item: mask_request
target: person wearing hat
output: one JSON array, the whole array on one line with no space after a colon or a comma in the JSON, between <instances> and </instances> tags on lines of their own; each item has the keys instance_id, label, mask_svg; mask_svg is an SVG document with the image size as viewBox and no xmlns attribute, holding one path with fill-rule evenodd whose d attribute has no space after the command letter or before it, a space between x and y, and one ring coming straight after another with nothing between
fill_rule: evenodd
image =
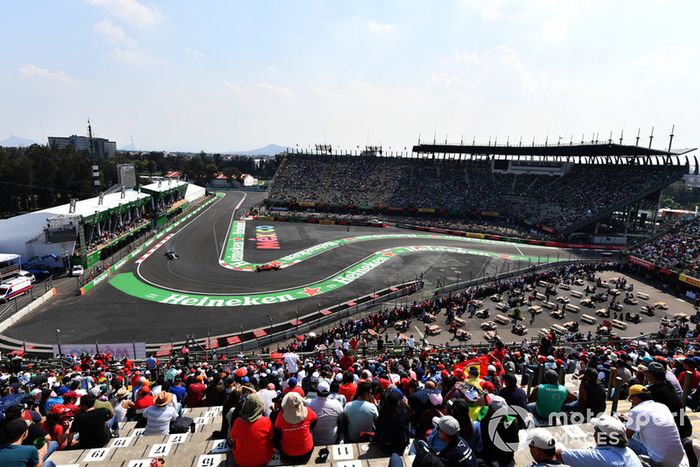
<instances>
[{"instance_id":1,"label":"person wearing hat","mask_svg":"<svg viewBox=\"0 0 700 467\"><path fill-rule=\"evenodd\" d=\"M317 397L311 400L308 406L317 416L317 421L312 430L313 441L315 445L329 445L336 444L339 439L340 430L343 425L343 405L337 400L328 398L330 391L330 386L327 381L322 380L318 382L316 391Z\"/></svg>"},{"instance_id":2,"label":"person wearing hat","mask_svg":"<svg viewBox=\"0 0 700 467\"><path fill-rule=\"evenodd\" d=\"M535 428L529 433L528 440L529 438L528 445L530 453L535 462L530 467L545 467L555 465L562 466L567 465L556 459L556 442L552 434L547 430L543 428Z\"/></svg>"},{"instance_id":3,"label":"person wearing hat","mask_svg":"<svg viewBox=\"0 0 700 467\"><path fill-rule=\"evenodd\" d=\"M441 442L439 446L445 446L439 450L435 449L435 445L431 446L421 439L415 442L416 457L413 462L413 466L418 467L436 466L455 467L476 467L476 461L474 453L467 442L459 435L460 431L460 426L458 421L452 416L446 415L433 420L434 428L437 432L437 438Z\"/></svg>"},{"instance_id":4,"label":"person wearing hat","mask_svg":"<svg viewBox=\"0 0 700 467\"><path fill-rule=\"evenodd\" d=\"M169 434L170 428L170 423L178 417L178 413L172 403L173 399L172 394L166 391L162 391L155 397L153 405L144 410L142 416L148 420L143 435L165 435Z\"/></svg>"},{"instance_id":5,"label":"person wearing hat","mask_svg":"<svg viewBox=\"0 0 700 467\"><path fill-rule=\"evenodd\" d=\"M265 465L270 461L274 453L273 441L274 435L273 427L269 418L263 415L265 408L263 401L255 392L246 397L239 414L234 423L230 433L230 439L233 445L232 452L236 465L243 467Z\"/></svg>"},{"instance_id":6,"label":"person wearing hat","mask_svg":"<svg viewBox=\"0 0 700 467\"><path fill-rule=\"evenodd\" d=\"M485 400L487 405L486 412L481 414L479 419L483 446L479 457L491 463L495 462L499 465L511 465L514 459L514 453L508 450L504 450L493 441L499 439L506 443L513 445L517 445L519 441L519 424L514 410L510 409L504 398L494 395L486 395Z\"/></svg>"},{"instance_id":7,"label":"person wearing hat","mask_svg":"<svg viewBox=\"0 0 700 467\"><path fill-rule=\"evenodd\" d=\"M144 382L136 394L136 398L134 403L134 407L137 414L141 414L144 410L153 405L154 397L151 391L151 387L149 383Z\"/></svg>"},{"instance_id":8,"label":"person wearing hat","mask_svg":"<svg viewBox=\"0 0 700 467\"><path fill-rule=\"evenodd\" d=\"M290 392L283 397L281 405L281 413L276 417L274 427L278 432L280 440L280 452L283 462L289 464L306 464L310 458L314 444L310 426L315 423L317 419L316 413L304 405L304 399L296 392Z\"/></svg>"},{"instance_id":9,"label":"person wearing hat","mask_svg":"<svg viewBox=\"0 0 700 467\"><path fill-rule=\"evenodd\" d=\"M647 387L651 395L653 401L666 405L673 415L680 435L682 439L689 438L692 434L692 425L689 420L683 409L681 400L677 395L670 383L665 378L666 369L660 362L651 362L647 369L646 376L649 383Z\"/></svg>"},{"instance_id":10,"label":"person wearing hat","mask_svg":"<svg viewBox=\"0 0 700 467\"><path fill-rule=\"evenodd\" d=\"M561 411L564 404L577 400L576 396L563 385L559 384L559 380L557 372L550 370L546 370L543 377L543 383L533 388L528 398L528 410L542 420L547 420L550 414L557 413Z\"/></svg>"},{"instance_id":11,"label":"person wearing hat","mask_svg":"<svg viewBox=\"0 0 700 467\"><path fill-rule=\"evenodd\" d=\"M115 394L115 398L112 402L113 411L114 415L108 423L108 427L110 427L114 433L115 437L119 437L119 424L126 421L127 412L134 407L134 403L129 398L130 393L126 387L121 387Z\"/></svg>"},{"instance_id":12,"label":"person wearing hat","mask_svg":"<svg viewBox=\"0 0 700 467\"><path fill-rule=\"evenodd\" d=\"M670 410L663 404L653 401L650 391L642 385L633 385L629 390L629 400L632 404L632 408L627 415L626 432L630 448L639 455L646 455L654 462L666 467L676 467L688 465L680 436L673 416Z\"/></svg>"},{"instance_id":13,"label":"person wearing hat","mask_svg":"<svg viewBox=\"0 0 700 467\"><path fill-rule=\"evenodd\" d=\"M296 377L290 377L288 380L288 384L287 388L284 388L283 392L283 396L291 392L295 392L299 394L302 398L306 396L302 388L298 386L298 381Z\"/></svg>"},{"instance_id":14,"label":"person wearing hat","mask_svg":"<svg viewBox=\"0 0 700 467\"><path fill-rule=\"evenodd\" d=\"M484 380L479 377L480 373L479 366L475 365L471 365L473 366L468 367L467 377L465 382L477 388L481 387L481 384Z\"/></svg>"},{"instance_id":15,"label":"person wearing hat","mask_svg":"<svg viewBox=\"0 0 700 467\"><path fill-rule=\"evenodd\" d=\"M603 414L598 417L592 418L591 423L594 428L594 437L596 444L595 448L583 449L557 449L556 453L557 459L573 467L643 467L638 457L627 445L627 439L625 426L618 418Z\"/></svg>"}]
</instances>

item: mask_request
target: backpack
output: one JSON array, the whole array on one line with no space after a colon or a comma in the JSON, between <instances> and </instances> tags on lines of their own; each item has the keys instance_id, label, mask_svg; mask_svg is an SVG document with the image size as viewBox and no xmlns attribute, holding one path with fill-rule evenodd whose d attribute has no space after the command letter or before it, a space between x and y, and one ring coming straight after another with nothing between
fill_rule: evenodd
<instances>
[{"instance_id":1,"label":"backpack","mask_svg":"<svg viewBox=\"0 0 700 467\"><path fill-rule=\"evenodd\" d=\"M190 431L194 432L195 424L192 418L180 416L171 422L170 427L170 434L186 433Z\"/></svg>"}]
</instances>

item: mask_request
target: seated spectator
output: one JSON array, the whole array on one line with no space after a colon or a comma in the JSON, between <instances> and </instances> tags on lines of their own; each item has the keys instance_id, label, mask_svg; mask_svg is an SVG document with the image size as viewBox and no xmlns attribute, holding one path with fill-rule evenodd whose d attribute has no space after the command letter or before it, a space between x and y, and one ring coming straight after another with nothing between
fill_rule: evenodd
<instances>
[{"instance_id":1,"label":"seated spectator","mask_svg":"<svg viewBox=\"0 0 700 467\"><path fill-rule=\"evenodd\" d=\"M685 454L680 436L672 413L665 405L653 401L651 393L645 386L635 385L629 388L629 399L632 404L632 408L628 414L626 426L626 434L629 441L629 446L637 455L646 455L654 462L666 467L688 466L688 461Z\"/></svg>"},{"instance_id":2,"label":"seated spectator","mask_svg":"<svg viewBox=\"0 0 700 467\"><path fill-rule=\"evenodd\" d=\"M79 434L78 447L81 449L103 448L111 438L106 423L111 417L108 411L104 408L94 409L95 398L91 395L86 395L81 397L80 404L80 412L75 417L69 430L68 445L72 447L75 434Z\"/></svg>"},{"instance_id":3,"label":"seated spectator","mask_svg":"<svg viewBox=\"0 0 700 467\"><path fill-rule=\"evenodd\" d=\"M558 374L552 370L546 370L543 379L543 383L533 388L528 399L528 410L542 420L548 420L549 415L561 412L563 405L576 400L576 396L572 393L563 385L558 384Z\"/></svg>"},{"instance_id":4,"label":"seated spectator","mask_svg":"<svg viewBox=\"0 0 700 467\"><path fill-rule=\"evenodd\" d=\"M585 420L589 420L605 411L606 403L606 391L602 384L598 378L598 374L596 370L592 368L585 368L579 388L578 399L572 405L572 410L584 414Z\"/></svg>"},{"instance_id":5,"label":"seated spectator","mask_svg":"<svg viewBox=\"0 0 700 467\"><path fill-rule=\"evenodd\" d=\"M115 399L113 402L113 409L114 415L108 423L108 427L112 430L117 438L119 434L119 424L125 422L128 411L134 408L134 403L128 399L129 395L129 391L125 387L121 387L115 394Z\"/></svg>"},{"instance_id":6,"label":"seated spectator","mask_svg":"<svg viewBox=\"0 0 700 467\"><path fill-rule=\"evenodd\" d=\"M178 413L173 404L173 397L169 392L161 391L154 400L154 404L143 411L143 418L147 419L144 435L167 435L170 431L170 423L178 417Z\"/></svg>"},{"instance_id":7,"label":"seated spectator","mask_svg":"<svg viewBox=\"0 0 700 467\"><path fill-rule=\"evenodd\" d=\"M9 466L43 467L43 459L47 451L48 447L45 443L39 450L33 445L22 445L28 435L28 426L22 418L16 418L6 422L2 428L2 442L0 445L0 465Z\"/></svg>"},{"instance_id":8,"label":"seated spectator","mask_svg":"<svg viewBox=\"0 0 700 467\"><path fill-rule=\"evenodd\" d=\"M142 414L144 410L153 405L153 400L154 400L150 385L144 383L141 387L137 393L137 397L134 404L134 408L137 414Z\"/></svg>"},{"instance_id":9,"label":"seated spectator","mask_svg":"<svg viewBox=\"0 0 700 467\"><path fill-rule=\"evenodd\" d=\"M364 432L367 433L373 433L375 429L374 425L379 414L373 397L372 396L370 384L361 381L358 385L354 400L346 405L344 411L345 419L347 423L346 442L357 443L360 439L360 434Z\"/></svg>"},{"instance_id":10,"label":"seated spectator","mask_svg":"<svg viewBox=\"0 0 700 467\"><path fill-rule=\"evenodd\" d=\"M288 387L283 390L283 395L285 395L291 392L295 392L301 396L302 398L306 396L302 388L298 386L298 382L296 377L291 377L288 381Z\"/></svg>"},{"instance_id":11,"label":"seated spectator","mask_svg":"<svg viewBox=\"0 0 700 467\"><path fill-rule=\"evenodd\" d=\"M460 430L460 426L456 419L450 416L444 416L435 420L435 429L439 436L441 450L436 450L434 446L430 446L424 441L417 441L415 445L416 451L416 455L413 465L417 467L426 466L437 466L442 465L446 467L476 467L476 460L474 454L468 444L459 434Z\"/></svg>"},{"instance_id":12,"label":"seated spectator","mask_svg":"<svg viewBox=\"0 0 700 467\"><path fill-rule=\"evenodd\" d=\"M255 467L267 464L272 458L274 451L273 444L274 432L272 424L269 418L262 415L265 409L262 399L254 393L245 398L239 416L234 423L230 435L233 456L237 465L243 467Z\"/></svg>"},{"instance_id":13,"label":"seated spectator","mask_svg":"<svg viewBox=\"0 0 700 467\"><path fill-rule=\"evenodd\" d=\"M594 427L594 437L596 444L595 448L583 449L557 449L557 459L572 467L643 467L638 457L627 445L627 439L625 426L618 418L603 414L596 418L591 418L591 423Z\"/></svg>"},{"instance_id":14,"label":"seated spectator","mask_svg":"<svg viewBox=\"0 0 700 467\"><path fill-rule=\"evenodd\" d=\"M191 408L204 406L203 405L204 394L206 390L206 387L203 382L205 378L201 375L197 375L194 383L190 384L187 388L186 395L184 401L184 405Z\"/></svg>"},{"instance_id":15,"label":"seated spectator","mask_svg":"<svg viewBox=\"0 0 700 467\"><path fill-rule=\"evenodd\" d=\"M447 406L448 414L456 419L460 425L460 435L468 444L477 457L483 448L481 434L481 428L479 422L471 419L469 413L469 406L466 399L456 398L448 401ZM431 432L431 437L434 435Z\"/></svg>"},{"instance_id":16,"label":"seated spectator","mask_svg":"<svg viewBox=\"0 0 700 467\"><path fill-rule=\"evenodd\" d=\"M313 399L309 402L309 407L317 416L317 421L312 431L314 446L336 444L339 440L340 430L343 425L343 407L339 401L327 398L330 392L330 385L325 381L320 381L317 385L317 397Z\"/></svg>"},{"instance_id":17,"label":"seated spectator","mask_svg":"<svg viewBox=\"0 0 700 467\"><path fill-rule=\"evenodd\" d=\"M276 418L274 426L279 432L280 441L279 445L281 457L283 462L289 464L304 464L308 462L313 451L313 437L311 433L312 424L316 422L317 418L316 414L305 406L303 398L296 392L290 392L282 398L282 413Z\"/></svg>"},{"instance_id":18,"label":"seated spectator","mask_svg":"<svg viewBox=\"0 0 700 467\"><path fill-rule=\"evenodd\" d=\"M514 417L503 416L509 412L508 405L502 397L493 395L484 396L489 407L486 412L480 420L480 430L482 437L482 443L483 447L479 457L491 463L495 462L499 465L509 465L513 462L514 456L514 450L504 450L502 445L496 445L494 439L500 439L502 443L507 443L511 446L517 446L519 442L519 427L518 423ZM496 424L495 431L492 425ZM496 413L500 416L495 417Z\"/></svg>"},{"instance_id":19,"label":"seated spectator","mask_svg":"<svg viewBox=\"0 0 700 467\"><path fill-rule=\"evenodd\" d=\"M403 400L402 396L398 389L391 389L386 392L379 410L379 414L376 423L376 428L374 441L384 447L387 452L392 453L402 454L409 442L409 437L408 428L409 420L407 407Z\"/></svg>"},{"instance_id":20,"label":"seated spectator","mask_svg":"<svg viewBox=\"0 0 700 467\"><path fill-rule=\"evenodd\" d=\"M342 383L339 387L339 393L345 397L346 401L351 402L354 398L357 386L354 382L354 374L348 371L345 371L342 376Z\"/></svg>"},{"instance_id":21,"label":"seated spectator","mask_svg":"<svg viewBox=\"0 0 700 467\"><path fill-rule=\"evenodd\" d=\"M528 439L529 437L528 445L531 455L535 462L530 467L546 467L552 465L566 465L559 462L555 459L556 453L556 441L550 432L543 428L534 428L529 434Z\"/></svg>"}]
</instances>

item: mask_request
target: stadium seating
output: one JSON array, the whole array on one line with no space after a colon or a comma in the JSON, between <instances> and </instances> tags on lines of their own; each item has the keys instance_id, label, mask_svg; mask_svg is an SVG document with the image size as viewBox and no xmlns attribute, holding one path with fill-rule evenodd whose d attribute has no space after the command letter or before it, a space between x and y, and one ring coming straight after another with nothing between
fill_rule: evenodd
<instances>
[{"instance_id":1,"label":"stadium seating","mask_svg":"<svg viewBox=\"0 0 700 467\"><path fill-rule=\"evenodd\" d=\"M542 224L558 232L568 232L595 218L608 213L665 186L681 176L682 168L673 167L660 171L658 166L626 165L576 165L564 176L524 174L518 175L491 171L490 161L465 161L389 158L366 156L337 156L302 154L287 155L276 175L268 199L268 204L338 208L352 206L363 209L383 210L388 209L440 212L462 216L493 212L531 225Z\"/></svg>"}]
</instances>

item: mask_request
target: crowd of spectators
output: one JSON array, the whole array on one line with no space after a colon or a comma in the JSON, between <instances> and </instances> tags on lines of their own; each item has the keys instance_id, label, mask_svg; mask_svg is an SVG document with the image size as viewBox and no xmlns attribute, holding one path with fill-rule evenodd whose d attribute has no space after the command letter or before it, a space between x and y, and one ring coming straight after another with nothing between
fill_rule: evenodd
<instances>
[{"instance_id":1,"label":"crowd of spectators","mask_svg":"<svg viewBox=\"0 0 700 467\"><path fill-rule=\"evenodd\" d=\"M96 227L88 244L88 251L98 250L116 239L129 232L149 223L150 219L140 218L132 218L131 220L125 221L118 225L114 226L110 229L104 229L98 234Z\"/></svg>"},{"instance_id":2,"label":"crowd of spectators","mask_svg":"<svg viewBox=\"0 0 700 467\"><path fill-rule=\"evenodd\" d=\"M674 227L666 233L639 246L630 252L634 256L650 262L657 266L678 271L687 270L691 275L698 270L700 254L700 219L695 219Z\"/></svg>"},{"instance_id":3,"label":"crowd of spectators","mask_svg":"<svg viewBox=\"0 0 700 467\"><path fill-rule=\"evenodd\" d=\"M671 167L660 171L658 166L626 165L575 165L565 176L502 173L491 171L490 161L467 161L387 158L367 156L335 156L294 154L286 157L275 177L268 198L270 204L312 205L333 208L352 207L379 211L389 209L431 209L461 216L473 216L483 212L495 212L513 224L545 225L557 232L566 232L588 219L606 212L624 202L629 201L680 177L681 169Z\"/></svg>"},{"instance_id":4,"label":"crowd of spectators","mask_svg":"<svg viewBox=\"0 0 700 467\"><path fill-rule=\"evenodd\" d=\"M180 424L182 407L223 406L222 425L214 436L228 440L237 465L261 465L269 461L276 449L285 464L308 464L314 446L370 440L389 456L400 456L408 445L416 457L415 465L473 466L479 460L501 466L510 465L515 454L494 441L493 427L503 442L517 444L519 430L529 425L550 423L552 414L579 414L595 426L597 447L583 450L556 449L550 433L534 430L530 431L529 450L536 462L559 458L569 465L592 465L591 460L606 454L625 461L614 465L640 465L637 453L663 465L687 465L686 449L692 428L680 408L680 391L685 379L691 377L689 407L700 408L700 371L696 371L700 358L697 336L689 333L674 340L619 340L578 343L575 348L557 340L556 334L548 334L536 342L497 343L491 348L435 346L392 332L396 320L420 319L423 314L468 307L470 300L542 280L556 281L623 265L592 264L557 267L526 276L487 284L464 293L442 296L349 320L295 342L272 354L194 357L187 347L177 351L165 362L151 356L139 364L127 359L116 361L110 354L65 356L68 368L38 369L18 355L4 361L0 373L1 402L0 465L41 465L57 449L87 449L105 446L124 420L136 420L147 434L166 435ZM634 408L621 419L599 415L605 409L607 380L621 377L620 396L629 398ZM571 374L580 384L576 394L561 384L559 374ZM541 380L528 396L523 386ZM368 342L370 328L379 339ZM622 435L612 440L601 433ZM652 418L651 426L639 421Z\"/></svg>"}]
</instances>

